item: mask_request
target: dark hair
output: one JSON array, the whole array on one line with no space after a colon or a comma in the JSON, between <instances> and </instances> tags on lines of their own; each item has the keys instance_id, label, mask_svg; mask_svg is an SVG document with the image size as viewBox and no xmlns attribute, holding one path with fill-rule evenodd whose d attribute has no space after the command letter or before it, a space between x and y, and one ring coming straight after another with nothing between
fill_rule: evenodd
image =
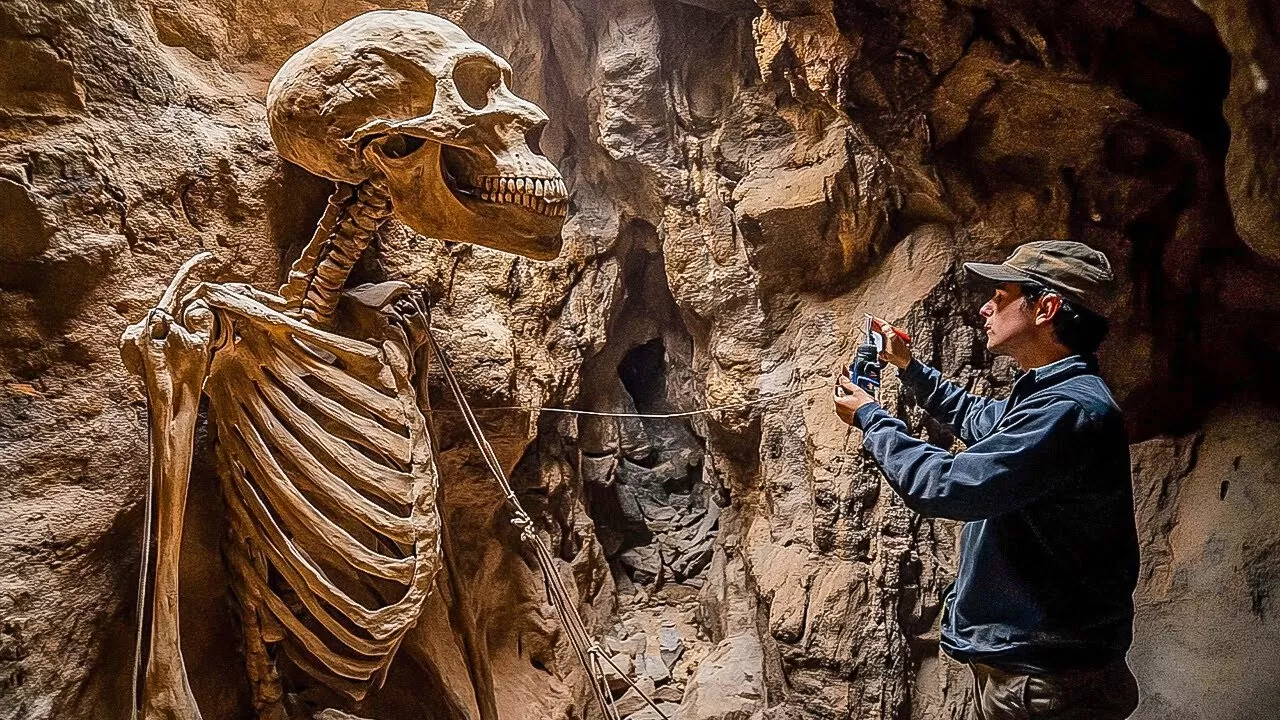
<instances>
[{"instance_id":1,"label":"dark hair","mask_svg":"<svg viewBox=\"0 0 1280 720\"><path fill-rule=\"evenodd\" d=\"M1052 293L1059 296L1061 304L1052 321L1056 338L1074 354L1085 355L1093 355L1107 335L1109 327L1105 318L1072 302L1053 289L1037 283L1026 283L1021 285L1022 295L1027 304L1033 303L1046 294Z\"/></svg>"}]
</instances>

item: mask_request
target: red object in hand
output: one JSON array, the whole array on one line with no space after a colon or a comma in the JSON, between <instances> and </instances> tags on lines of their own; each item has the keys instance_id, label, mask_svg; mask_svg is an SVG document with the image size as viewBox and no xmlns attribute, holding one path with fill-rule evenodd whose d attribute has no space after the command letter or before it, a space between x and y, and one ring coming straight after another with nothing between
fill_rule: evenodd
<instances>
[{"instance_id":1,"label":"red object in hand","mask_svg":"<svg viewBox=\"0 0 1280 720\"><path fill-rule=\"evenodd\" d=\"M908 344L912 343L910 336L902 330L896 327L892 327L892 332L898 337ZM874 331L883 332L884 323L873 317L871 318Z\"/></svg>"}]
</instances>

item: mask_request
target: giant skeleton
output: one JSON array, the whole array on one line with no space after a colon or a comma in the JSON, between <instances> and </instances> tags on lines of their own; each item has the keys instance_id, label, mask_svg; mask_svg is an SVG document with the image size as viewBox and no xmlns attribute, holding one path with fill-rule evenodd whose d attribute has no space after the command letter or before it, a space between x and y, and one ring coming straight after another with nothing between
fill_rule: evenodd
<instances>
[{"instance_id":1,"label":"giant skeleton","mask_svg":"<svg viewBox=\"0 0 1280 720\"><path fill-rule=\"evenodd\" d=\"M509 91L510 65L449 22L423 12L375 11L352 19L292 56L273 79L267 96L269 129L282 157L338 184L314 235L276 295L241 284L201 283L183 297L182 287L200 255L183 266L156 307L123 334L125 364L141 377L149 404L156 542L142 599L150 617L137 705L146 720L196 720L201 716L190 690L179 644L178 561L200 395L207 395L231 537L226 553L244 626L245 660L259 718L287 717L276 659L281 652L316 681L357 701L382 683L400 642L420 616L441 562L437 475L419 393L427 331L424 302L404 283L390 282L343 289L350 271L381 226L394 217L421 234L547 259L557 256L567 200L561 176L536 145L547 118L539 108Z\"/></svg>"}]
</instances>

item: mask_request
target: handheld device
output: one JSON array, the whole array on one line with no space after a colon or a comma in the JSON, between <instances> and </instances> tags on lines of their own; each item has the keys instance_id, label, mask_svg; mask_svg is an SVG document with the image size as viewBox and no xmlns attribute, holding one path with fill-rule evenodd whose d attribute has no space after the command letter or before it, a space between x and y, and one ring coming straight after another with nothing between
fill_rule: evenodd
<instances>
[{"instance_id":1,"label":"handheld device","mask_svg":"<svg viewBox=\"0 0 1280 720\"><path fill-rule=\"evenodd\" d=\"M865 319L865 339L858 347L849 368L849 376L852 382L859 386L875 398L880 387L882 364L878 356L883 349L883 336L873 329L874 319L868 314Z\"/></svg>"}]
</instances>

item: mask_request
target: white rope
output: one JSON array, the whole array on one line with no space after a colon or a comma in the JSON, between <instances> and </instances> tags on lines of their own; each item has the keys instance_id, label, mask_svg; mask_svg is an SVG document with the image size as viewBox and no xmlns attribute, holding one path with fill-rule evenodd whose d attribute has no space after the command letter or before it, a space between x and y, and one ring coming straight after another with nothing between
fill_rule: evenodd
<instances>
[{"instance_id":1,"label":"white rope","mask_svg":"<svg viewBox=\"0 0 1280 720\"><path fill-rule=\"evenodd\" d=\"M146 605L151 547L154 488L157 480L154 476L154 463L149 474L145 498L145 510L141 562L139 573L138 599L137 606L138 622L132 676L132 695L131 720L138 720L138 714L141 709L139 696L141 668L143 655L143 643L147 618Z\"/></svg>"},{"instance_id":2,"label":"white rope","mask_svg":"<svg viewBox=\"0 0 1280 720\"><path fill-rule=\"evenodd\" d=\"M555 561L546 545L535 531L532 519L520 504L494 450L488 441L447 360L433 334L428 328L428 338L433 354L439 359L445 380L457 402L461 413L485 461L512 509L513 515L512 523L520 528L522 539L532 545L537 562L543 575L549 602L557 612L575 653L591 681L592 692L607 720L620 720L599 660L603 654L588 632L576 608L574 601L555 568ZM663 720L670 720L649 696L622 673L626 681Z\"/></svg>"},{"instance_id":3,"label":"white rope","mask_svg":"<svg viewBox=\"0 0 1280 720\"><path fill-rule=\"evenodd\" d=\"M765 405L774 401L787 399L819 390L832 391L832 384L826 383L788 392L762 396L757 399L693 410L667 413L638 413L584 410L568 408L545 407L525 405L495 406L471 409L471 412L508 411L540 412L599 417L653 419L665 419L690 417L741 408ZM433 410L430 414L457 414L461 410Z\"/></svg>"},{"instance_id":4,"label":"white rope","mask_svg":"<svg viewBox=\"0 0 1280 720\"><path fill-rule=\"evenodd\" d=\"M597 661L597 665L600 658L604 659L622 679L644 699L649 706L665 720L667 717L648 695L610 658L608 657L598 645L593 643L589 651Z\"/></svg>"}]
</instances>

